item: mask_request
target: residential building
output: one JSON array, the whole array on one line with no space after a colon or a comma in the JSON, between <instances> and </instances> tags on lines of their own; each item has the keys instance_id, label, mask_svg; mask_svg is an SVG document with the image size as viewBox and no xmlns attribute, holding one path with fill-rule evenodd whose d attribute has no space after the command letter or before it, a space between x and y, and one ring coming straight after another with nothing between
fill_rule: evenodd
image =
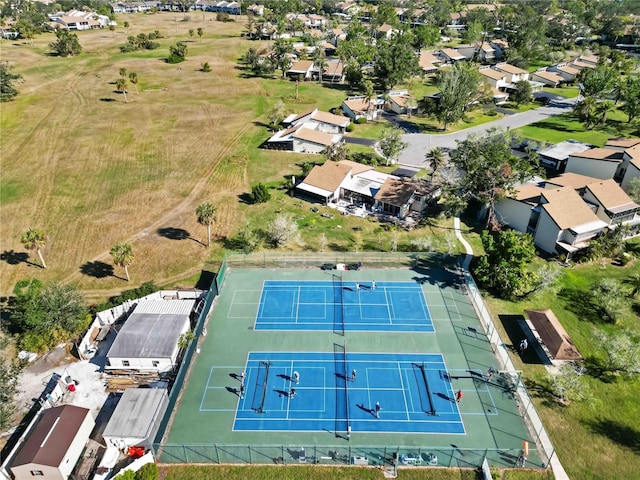
<instances>
[{"instance_id":1,"label":"residential building","mask_svg":"<svg viewBox=\"0 0 640 480\"><path fill-rule=\"evenodd\" d=\"M586 190L582 198L587 202L596 207L595 214L609 226L614 226L617 224L628 224L632 223L636 224L636 215L639 207L624 191L613 179L609 179L586 185Z\"/></svg>"},{"instance_id":2,"label":"residential building","mask_svg":"<svg viewBox=\"0 0 640 480\"><path fill-rule=\"evenodd\" d=\"M47 480L68 480L85 447L95 423L90 410L72 405L62 405L62 406L41 410L39 417L26 435L10 464L10 470L15 480L29 480L35 477Z\"/></svg>"},{"instance_id":3,"label":"residential building","mask_svg":"<svg viewBox=\"0 0 640 480\"><path fill-rule=\"evenodd\" d=\"M483 80L488 83L494 88L499 89L504 88L508 85L507 78L507 74L501 72L489 67L479 68L479 73L483 76Z\"/></svg>"},{"instance_id":4,"label":"residential building","mask_svg":"<svg viewBox=\"0 0 640 480\"><path fill-rule=\"evenodd\" d=\"M314 67L313 61L309 60L299 60L292 64L286 74L289 78L305 80L311 80Z\"/></svg>"},{"instance_id":5,"label":"residential building","mask_svg":"<svg viewBox=\"0 0 640 480\"><path fill-rule=\"evenodd\" d=\"M346 116L356 121L360 118L365 118L369 121L373 121L377 119L384 110L384 100L380 98L375 98L369 99L364 96L357 96L355 97L349 97L343 101L341 107Z\"/></svg>"},{"instance_id":6,"label":"residential building","mask_svg":"<svg viewBox=\"0 0 640 480\"><path fill-rule=\"evenodd\" d=\"M394 178L390 176L375 195L375 201L374 208L380 211L397 217L403 219L408 216L411 212L422 212L426 207L427 203L432 197L434 191L427 187L432 187L430 184L405 178Z\"/></svg>"},{"instance_id":7,"label":"residential building","mask_svg":"<svg viewBox=\"0 0 640 480\"><path fill-rule=\"evenodd\" d=\"M529 72L507 63L499 63L492 67L497 71L506 76L506 80L507 84L514 84L520 81L529 81Z\"/></svg>"},{"instance_id":8,"label":"residential building","mask_svg":"<svg viewBox=\"0 0 640 480\"><path fill-rule=\"evenodd\" d=\"M591 149L591 145L573 140L567 140L538 151L539 159L540 163L547 168L558 173L562 173L565 171L568 158L573 153L581 153Z\"/></svg>"},{"instance_id":9,"label":"residential building","mask_svg":"<svg viewBox=\"0 0 640 480\"><path fill-rule=\"evenodd\" d=\"M388 109L398 114L417 113L418 105L413 96L411 96L407 90L398 90L396 91L390 91L388 95L388 101L387 105Z\"/></svg>"},{"instance_id":10,"label":"residential building","mask_svg":"<svg viewBox=\"0 0 640 480\"><path fill-rule=\"evenodd\" d=\"M623 162L620 169L617 173L622 178L621 185L623 188L627 188L630 182L635 178L640 177L640 145L636 145L626 150L623 155Z\"/></svg>"},{"instance_id":11,"label":"residential building","mask_svg":"<svg viewBox=\"0 0 640 480\"><path fill-rule=\"evenodd\" d=\"M452 64L456 62L466 60L465 56L463 55L455 49L451 48L443 48L438 54L444 63Z\"/></svg>"},{"instance_id":12,"label":"residential building","mask_svg":"<svg viewBox=\"0 0 640 480\"><path fill-rule=\"evenodd\" d=\"M344 78L344 73L343 69L344 65L341 60L337 59L332 59L327 62L327 65L323 71L322 76L323 82L336 83L341 83Z\"/></svg>"},{"instance_id":13,"label":"residential building","mask_svg":"<svg viewBox=\"0 0 640 480\"><path fill-rule=\"evenodd\" d=\"M580 72L580 70L571 66L566 63L560 63L549 68L549 71L553 72L562 77L564 82L570 82L574 81Z\"/></svg>"},{"instance_id":14,"label":"residential building","mask_svg":"<svg viewBox=\"0 0 640 480\"><path fill-rule=\"evenodd\" d=\"M441 60L432 53L425 51L421 51L419 58L419 65L422 69L425 74L429 74L437 72L440 64Z\"/></svg>"},{"instance_id":15,"label":"residential building","mask_svg":"<svg viewBox=\"0 0 640 480\"><path fill-rule=\"evenodd\" d=\"M623 160L623 152L613 150L606 148L593 148L582 152L575 152L570 154L567 160L565 171L577 173L588 176L601 179L606 179L615 178L616 173Z\"/></svg>"},{"instance_id":16,"label":"residential building","mask_svg":"<svg viewBox=\"0 0 640 480\"><path fill-rule=\"evenodd\" d=\"M540 69L530 74L531 80L542 83L543 84L555 88L557 87L565 81L563 77L556 73L549 71L546 69Z\"/></svg>"},{"instance_id":17,"label":"residential building","mask_svg":"<svg viewBox=\"0 0 640 480\"><path fill-rule=\"evenodd\" d=\"M347 180L353 169L351 165L340 162L334 162L328 161L321 165L316 165L302 182L295 187L297 192L306 198L326 204L331 202L335 202L339 199L340 189L343 183Z\"/></svg>"},{"instance_id":18,"label":"residential building","mask_svg":"<svg viewBox=\"0 0 640 480\"><path fill-rule=\"evenodd\" d=\"M105 370L132 370L153 371L161 373L170 371L176 367L180 348L180 337L190 331L190 316L196 302L190 298L182 300L154 300L140 301L124 323L107 354L108 363Z\"/></svg>"}]
</instances>

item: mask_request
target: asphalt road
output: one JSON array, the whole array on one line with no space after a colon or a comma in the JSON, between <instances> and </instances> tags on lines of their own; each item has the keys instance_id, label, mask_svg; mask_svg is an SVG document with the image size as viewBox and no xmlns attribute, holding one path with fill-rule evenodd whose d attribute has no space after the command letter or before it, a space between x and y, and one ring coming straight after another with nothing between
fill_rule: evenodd
<instances>
[{"instance_id":1,"label":"asphalt road","mask_svg":"<svg viewBox=\"0 0 640 480\"><path fill-rule=\"evenodd\" d=\"M449 134L432 134L410 133L403 135L403 140L410 145L402 152L398 160L399 164L421 168L425 166L425 153L436 146L447 150L454 149L457 145L456 141L462 141L469 135L473 133L482 134L491 128L498 127L506 129L516 128L541 121L553 116L569 112L573 107L576 99L566 99L560 97L548 105L521 113L515 114L487 123Z\"/></svg>"}]
</instances>

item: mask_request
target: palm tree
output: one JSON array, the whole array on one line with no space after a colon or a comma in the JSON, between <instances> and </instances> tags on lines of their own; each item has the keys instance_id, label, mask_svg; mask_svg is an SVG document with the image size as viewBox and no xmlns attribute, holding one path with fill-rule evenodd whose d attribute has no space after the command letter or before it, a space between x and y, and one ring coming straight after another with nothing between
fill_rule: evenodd
<instances>
[{"instance_id":1,"label":"palm tree","mask_svg":"<svg viewBox=\"0 0 640 480\"><path fill-rule=\"evenodd\" d=\"M139 95L137 85L139 81L139 80L138 76L136 72L130 72L128 76L129 77L129 81L134 85L136 92L137 95Z\"/></svg>"},{"instance_id":2,"label":"palm tree","mask_svg":"<svg viewBox=\"0 0 640 480\"><path fill-rule=\"evenodd\" d=\"M124 97L125 103L127 103L126 90L126 86L127 82L126 78L118 78L115 83L117 91L123 93Z\"/></svg>"},{"instance_id":3,"label":"palm tree","mask_svg":"<svg viewBox=\"0 0 640 480\"><path fill-rule=\"evenodd\" d=\"M41 232L33 228L29 228L29 230L22 235L21 239L21 243L29 250L36 250L37 253L41 261L43 268L47 269L46 268L46 264L42 254L42 249L46 244L46 240L45 235Z\"/></svg>"},{"instance_id":4,"label":"palm tree","mask_svg":"<svg viewBox=\"0 0 640 480\"><path fill-rule=\"evenodd\" d=\"M215 208L212 203L207 202L199 205L196 209L196 214L198 223L202 225L207 225L207 230L208 236L207 247L211 246L210 245L211 233L211 225L215 219Z\"/></svg>"},{"instance_id":5,"label":"palm tree","mask_svg":"<svg viewBox=\"0 0 640 480\"><path fill-rule=\"evenodd\" d=\"M131 265L135 257L131 244L122 242L117 244L111 248L110 253L112 256L115 264L124 268L127 280L130 281L130 276L128 270L128 266Z\"/></svg>"},{"instance_id":6,"label":"palm tree","mask_svg":"<svg viewBox=\"0 0 640 480\"><path fill-rule=\"evenodd\" d=\"M200 42L201 42L204 32L202 27L198 27L200 28L197 28L197 35L199 36Z\"/></svg>"},{"instance_id":7,"label":"palm tree","mask_svg":"<svg viewBox=\"0 0 640 480\"><path fill-rule=\"evenodd\" d=\"M318 70L319 74L319 83L322 83L322 77L323 71L328 65L325 55L324 49L320 47L316 47L313 52L312 58L314 65Z\"/></svg>"},{"instance_id":8,"label":"palm tree","mask_svg":"<svg viewBox=\"0 0 640 480\"><path fill-rule=\"evenodd\" d=\"M602 125L606 124L607 117L609 113L615 110L615 105L612 101L606 100L605 101L599 102L596 107L596 115L599 119L599 123Z\"/></svg>"},{"instance_id":9,"label":"palm tree","mask_svg":"<svg viewBox=\"0 0 640 480\"><path fill-rule=\"evenodd\" d=\"M640 273L637 273L632 275L624 282L628 284L632 287L632 290L629 295L630 297L635 298L636 298L636 296L640 290Z\"/></svg>"},{"instance_id":10,"label":"palm tree","mask_svg":"<svg viewBox=\"0 0 640 480\"><path fill-rule=\"evenodd\" d=\"M446 162L446 157L445 153L443 149L439 147L435 147L426 153L425 157L425 161L428 162L431 169L431 178L432 180L436 173Z\"/></svg>"},{"instance_id":11,"label":"palm tree","mask_svg":"<svg viewBox=\"0 0 640 480\"><path fill-rule=\"evenodd\" d=\"M124 78L127 76L127 69L123 67L122 66L119 70L119 75Z\"/></svg>"},{"instance_id":12,"label":"palm tree","mask_svg":"<svg viewBox=\"0 0 640 480\"><path fill-rule=\"evenodd\" d=\"M590 129L594 120L594 113L596 106L596 99L591 96L585 98L579 102L575 104L574 113L579 117L580 121L584 122L587 129Z\"/></svg>"}]
</instances>

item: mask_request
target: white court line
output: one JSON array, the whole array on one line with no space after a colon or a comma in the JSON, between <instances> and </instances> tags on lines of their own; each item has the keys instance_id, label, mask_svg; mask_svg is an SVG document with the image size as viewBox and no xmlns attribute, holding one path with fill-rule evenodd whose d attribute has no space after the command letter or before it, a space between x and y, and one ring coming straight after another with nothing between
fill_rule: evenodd
<instances>
[{"instance_id":1,"label":"white court line","mask_svg":"<svg viewBox=\"0 0 640 480\"><path fill-rule=\"evenodd\" d=\"M405 405L405 409L408 421L410 417L409 412L409 411L406 394L405 395L405 390L403 378L403 372L400 365L400 362L398 362L398 370L400 375L400 379L402 388L403 396Z\"/></svg>"},{"instance_id":2,"label":"white court line","mask_svg":"<svg viewBox=\"0 0 640 480\"><path fill-rule=\"evenodd\" d=\"M300 301L299 303L300 295L300 287L298 287L297 294L297 298L296 307L295 322L297 325L299 316L299 311Z\"/></svg>"},{"instance_id":3,"label":"white court line","mask_svg":"<svg viewBox=\"0 0 640 480\"><path fill-rule=\"evenodd\" d=\"M391 308L389 300L389 298L387 295L387 291L386 287L382 287L384 292L387 309L389 318L389 323L393 325L393 321L394 317L392 317Z\"/></svg>"}]
</instances>

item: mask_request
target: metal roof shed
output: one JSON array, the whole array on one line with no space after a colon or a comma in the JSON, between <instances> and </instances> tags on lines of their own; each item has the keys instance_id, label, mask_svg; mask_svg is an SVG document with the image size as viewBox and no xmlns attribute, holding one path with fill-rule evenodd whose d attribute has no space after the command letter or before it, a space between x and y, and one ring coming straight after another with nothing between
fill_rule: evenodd
<instances>
[{"instance_id":1,"label":"metal roof shed","mask_svg":"<svg viewBox=\"0 0 640 480\"><path fill-rule=\"evenodd\" d=\"M107 355L110 364L105 369L127 369L146 370L163 372L171 369L176 363L179 349L178 342L181 335L190 329L190 314L194 307L196 300L150 300L140 302L126 321L116 337Z\"/></svg>"},{"instance_id":2,"label":"metal roof shed","mask_svg":"<svg viewBox=\"0 0 640 480\"><path fill-rule=\"evenodd\" d=\"M131 446L143 446L149 448L159 427L168 404L168 395L166 389L150 388L126 389L116 407L103 433L103 438L108 446L113 446L121 450L125 450Z\"/></svg>"}]
</instances>

